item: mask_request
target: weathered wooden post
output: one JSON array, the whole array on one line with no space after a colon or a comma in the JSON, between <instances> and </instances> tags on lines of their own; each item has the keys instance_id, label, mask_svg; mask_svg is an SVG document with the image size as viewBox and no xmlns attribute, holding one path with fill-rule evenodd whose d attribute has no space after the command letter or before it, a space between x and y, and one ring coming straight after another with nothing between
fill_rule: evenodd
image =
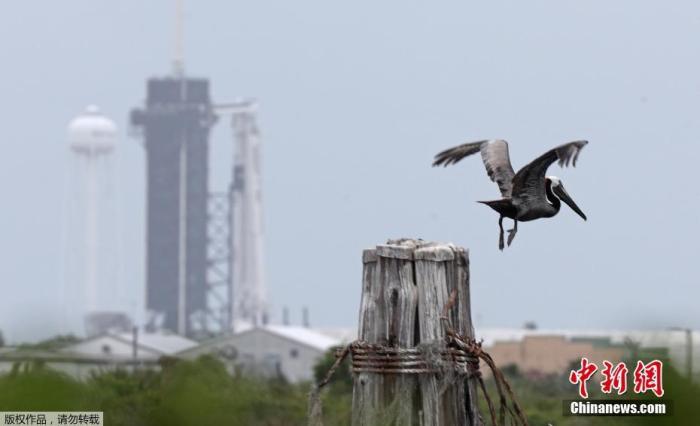
<instances>
[{"instance_id":1,"label":"weathered wooden post","mask_svg":"<svg viewBox=\"0 0 700 426\"><path fill-rule=\"evenodd\" d=\"M446 353L440 351L445 344L445 312L452 329L464 337L474 338L470 310L468 253L463 249L449 244L428 243L421 240L404 239L392 241L363 252L363 282L357 345L353 349L353 368L355 375L353 394L353 425L397 424L444 425L481 425L476 402L476 381L467 375L453 375L450 367L435 369L442 363L446 365L452 361ZM463 367L466 359L460 357ZM450 295L456 297L451 303ZM453 306L446 310L448 304Z\"/></svg>"}]
</instances>

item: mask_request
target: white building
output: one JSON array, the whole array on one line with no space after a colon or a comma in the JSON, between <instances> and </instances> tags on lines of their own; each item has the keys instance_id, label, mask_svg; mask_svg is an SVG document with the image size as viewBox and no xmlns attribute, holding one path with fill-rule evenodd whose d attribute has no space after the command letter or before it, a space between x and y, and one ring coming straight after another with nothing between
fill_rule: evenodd
<instances>
[{"instance_id":1,"label":"white building","mask_svg":"<svg viewBox=\"0 0 700 426\"><path fill-rule=\"evenodd\" d=\"M23 369L37 363L80 380L88 378L92 374L97 374L118 369L150 368L155 369L160 368L159 359L164 356L173 356L177 353L198 346L196 342L175 334L153 333L139 334L134 346L132 333L123 333L113 334L107 333L67 346L55 351L15 348L0 348L0 374L9 372L16 368Z\"/></svg>"},{"instance_id":2,"label":"white building","mask_svg":"<svg viewBox=\"0 0 700 426\"><path fill-rule=\"evenodd\" d=\"M79 380L88 379L93 373L98 374L119 369L130 370L136 368L159 368L158 360L154 358L135 360L127 357L117 358L112 358L100 355L86 355L61 351L31 350L8 348L8 350L0 351L0 375L16 369L23 371L35 364L40 365L65 374Z\"/></svg>"},{"instance_id":3,"label":"white building","mask_svg":"<svg viewBox=\"0 0 700 426\"><path fill-rule=\"evenodd\" d=\"M127 359L146 360L156 360L163 356L173 356L177 353L197 346L197 342L173 333L139 333L136 338L136 345L134 345L134 333L107 333L87 339L75 344L62 348L59 352L95 357L102 357L117 360Z\"/></svg>"},{"instance_id":4,"label":"white building","mask_svg":"<svg viewBox=\"0 0 700 426\"><path fill-rule=\"evenodd\" d=\"M308 328L296 326L266 325L268 326L250 328L232 335L216 338L181 352L176 355L186 359L195 359L200 356L210 354L222 360L231 374L252 374L273 377L279 375L294 383L313 379L313 367L330 348L343 344L341 340Z\"/></svg>"}]
</instances>

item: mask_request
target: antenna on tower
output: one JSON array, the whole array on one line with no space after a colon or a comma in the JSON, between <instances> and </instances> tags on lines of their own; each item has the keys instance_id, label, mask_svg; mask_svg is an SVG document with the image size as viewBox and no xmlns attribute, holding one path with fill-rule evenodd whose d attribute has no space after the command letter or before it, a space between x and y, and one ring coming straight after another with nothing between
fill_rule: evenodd
<instances>
[{"instance_id":1,"label":"antenna on tower","mask_svg":"<svg viewBox=\"0 0 700 426\"><path fill-rule=\"evenodd\" d=\"M176 0L176 17L175 40L175 47L173 65L173 72L175 77L180 78L184 77L184 21L183 0Z\"/></svg>"}]
</instances>

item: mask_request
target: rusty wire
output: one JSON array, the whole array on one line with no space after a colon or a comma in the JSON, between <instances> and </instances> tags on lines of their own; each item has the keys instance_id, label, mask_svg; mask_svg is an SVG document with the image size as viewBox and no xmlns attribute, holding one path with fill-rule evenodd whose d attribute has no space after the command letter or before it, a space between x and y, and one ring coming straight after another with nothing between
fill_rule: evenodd
<instances>
[{"instance_id":1,"label":"rusty wire","mask_svg":"<svg viewBox=\"0 0 700 426\"><path fill-rule=\"evenodd\" d=\"M428 361L421 347L405 348L389 347L360 341L356 341L349 345L352 359L352 371L357 374L366 372L388 374L422 374L443 372L444 369L433 365ZM439 353L440 359L448 363L452 369L459 374L469 374L469 363L478 360L464 350L457 348L446 348Z\"/></svg>"},{"instance_id":2,"label":"rusty wire","mask_svg":"<svg viewBox=\"0 0 700 426\"><path fill-rule=\"evenodd\" d=\"M497 391L499 395L499 423L496 422L495 413L491 399L486 389L481 374L476 374L476 376L488 405L493 426L497 426L498 424L505 425L505 412L507 409L514 424L517 421L526 426L528 425L527 419L515 396L509 383L492 358L488 353L482 350L482 342L478 342L474 339L463 336L456 332L452 326L449 317L449 313L456 304L457 296L457 290L453 289L450 294L449 298L443 309L441 320L445 333L446 343L447 347L456 347L484 361L492 372ZM507 402L506 392L512 403L513 407L510 407ZM478 362L475 367L478 369Z\"/></svg>"},{"instance_id":3,"label":"rusty wire","mask_svg":"<svg viewBox=\"0 0 700 426\"><path fill-rule=\"evenodd\" d=\"M445 365L449 365L450 369L463 378L473 377L477 379L487 404L493 426L506 425L506 412L510 415L512 424L528 426L527 419L515 396L509 383L490 355L482 349L482 343L459 334L451 326L448 314L456 302L456 291L453 290L443 310L442 321L445 333L444 348L440 348L439 359L446 363L436 366L434 361L429 361L421 347L401 348L369 343L357 340L336 351L336 360L323 379L312 391L311 396L310 413L317 413L320 417L320 390L327 385L335 372L349 354L352 359L352 371L356 373L399 374L432 374L445 372ZM486 387L479 369L479 360L483 360L492 373L499 397L499 412L497 421L495 408ZM508 403L508 398L512 402L512 408Z\"/></svg>"}]
</instances>

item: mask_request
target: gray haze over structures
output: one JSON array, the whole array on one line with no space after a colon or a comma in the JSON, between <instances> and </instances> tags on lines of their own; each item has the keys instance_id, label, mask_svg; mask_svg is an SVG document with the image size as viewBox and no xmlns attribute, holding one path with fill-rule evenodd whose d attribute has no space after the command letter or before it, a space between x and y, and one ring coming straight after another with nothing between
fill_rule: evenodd
<instances>
[{"instance_id":1,"label":"gray haze over structures","mask_svg":"<svg viewBox=\"0 0 700 426\"><path fill-rule=\"evenodd\" d=\"M696 267L700 203L695 172L700 156L700 54L700 3L688 1L490 2L355 2L344 4L303 0L295 2L187 2L184 16L187 75L208 77L218 100L254 95L261 103L260 126L264 128L265 268L271 322L279 322L283 306L290 306L291 324L298 324L302 305L310 307L312 324L353 326L357 319L361 274L361 250L389 238L412 237L453 242L470 249L473 316L476 326L516 327L530 319L544 328L633 328L700 327L697 305L700 295ZM80 301L60 302L65 279L64 216L69 178L65 124L88 104L95 103L125 131L129 128L129 110L144 103L144 78L168 75L173 55L174 9L172 0L78 2L18 2L3 4L0 16L0 51L4 52L0 109L4 154L0 160L2 295L0 299L0 327L10 342L38 339L64 331L64 308L79 309ZM476 157L444 171L429 167L434 153L449 146L486 137L507 139L513 164L523 164L555 145L580 138L590 140L575 169L551 168L588 216L587 223L565 210L552 220L520 224L517 243L504 252L496 250L496 219L488 208L473 202L499 196ZM121 191L122 267L119 285L127 295L130 314L146 310L147 157L137 139L124 137L115 167ZM231 131L227 126L215 126L209 137L209 190L226 190L231 177Z\"/></svg>"}]
</instances>

